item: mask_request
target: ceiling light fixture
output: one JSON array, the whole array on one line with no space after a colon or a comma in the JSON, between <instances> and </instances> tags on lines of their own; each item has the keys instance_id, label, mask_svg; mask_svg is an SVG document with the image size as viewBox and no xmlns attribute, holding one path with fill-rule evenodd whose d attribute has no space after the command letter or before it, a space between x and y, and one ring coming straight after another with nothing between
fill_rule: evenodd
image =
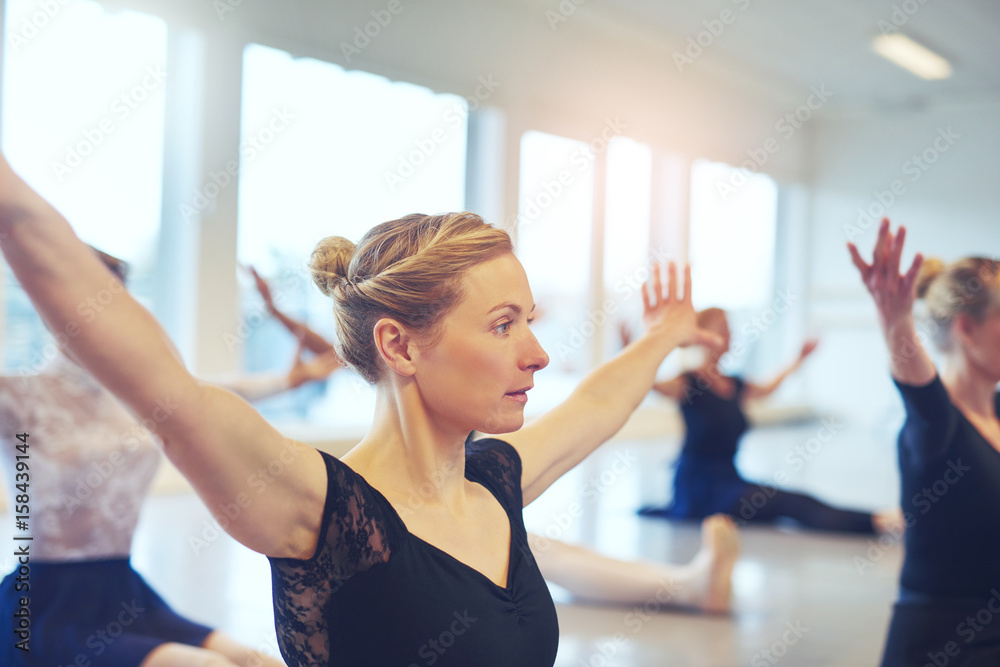
<instances>
[{"instance_id":1,"label":"ceiling light fixture","mask_svg":"<svg viewBox=\"0 0 1000 667\"><path fill-rule=\"evenodd\" d=\"M951 76L952 70L950 63L944 58L902 34L897 33L876 37L873 42L873 48L877 53L914 74L926 80L936 80L945 79Z\"/></svg>"}]
</instances>

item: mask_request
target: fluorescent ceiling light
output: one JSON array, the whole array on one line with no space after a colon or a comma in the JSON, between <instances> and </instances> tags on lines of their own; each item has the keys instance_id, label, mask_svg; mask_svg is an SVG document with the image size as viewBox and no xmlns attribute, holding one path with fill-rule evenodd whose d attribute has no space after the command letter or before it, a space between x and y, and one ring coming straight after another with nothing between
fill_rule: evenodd
<instances>
[{"instance_id":1,"label":"fluorescent ceiling light","mask_svg":"<svg viewBox=\"0 0 1000 667\"><path fill-rule=\"evenodd\" d=\"M873 48L877 53L914 74L926 80L936 80L948 78L952 73L951 65L947 60L918 43L899 33L877 36L873 43Z\"/></svg>"}]
</instances>

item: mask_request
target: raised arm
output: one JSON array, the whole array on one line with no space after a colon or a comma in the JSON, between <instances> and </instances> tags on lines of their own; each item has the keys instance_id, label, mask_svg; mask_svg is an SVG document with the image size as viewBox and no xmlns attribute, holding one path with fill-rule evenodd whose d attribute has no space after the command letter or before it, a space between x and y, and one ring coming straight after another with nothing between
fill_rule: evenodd
<instances>
[{"instance_id":1,"label":"raised arm","mask_svg":"<svg viewBox=\"0 0 1000 667\"><path fill-rule=\"evenodd\" d=\"M871 264L865 263L854 243L848 243L848 249L865 285L874 299L881 327L890 355L892 376L901 383L920 386L926 385L934 379L936 371L932 361L918 338L912 312L916 294L916 281L923 258L918 252L905 275L899 273L901 255L906 233L905 227L899 227L897 235L891 234L889 219L883 219L880 226Z\"/></svg>"},{"instance_id":2,"label":"raised arm","mask_svg":"<svg viewBox=\"0 0 1000 667\"><path fill-rule=\"evenodd\" d=\"M818 339L810 339L805 342L799 354L793 362L780 372L777 376L765 383L746 383L743 394L743 398L752 400L764 398L774 393L787 378L799 369L805 360L815 349L818 344Z\"/></svg>"},{"instance_id":3,"label":"raised arm","mask_svg":"<svg viewBox=\"0 0 1000 667\"><path fill-rule=\"evenodd\" d=\"M322 336L311 329L305 323L293 319L277 308L269 284L261 277L253 266L247 266L246 269L254 279L256 287L262 298L269 313L277 319L294 336L301 341L306 348L317 355L333 351L335 347Z\"/></svg>"},{"instance_id":4,"label":"raised arm","mask_svg":"<svg viewBox=\"0 0 1000 667\"><path fill-rule=\"evenodd\" d=\"M690 268L686 269L686 294L679 299L675 266L671 262L667 285L663 284L662 267L653 272L652 286L647 284L643 290L645 334L630 344L613 359L601 365L588 375L566 401L519 431L503 437L517 449L522 461L522 489L525 506L536 498L555 481L618 431L653 386L657 369L667 354L677 347L694 344L717 345L721 342L715 334L698 328L691 300Z\"/></svg>"},{"instance_id":5,"label":"raised arm","mask_svg":"<svg viewBox=\"0 0 1000 667\"><path fill-rule=\"evenodd\" d=\"M291 366L287 372L265 372L251 373L234 376L211 377L205 379L238 395L251 402L268 398L299 387L307 383L325 379L341 367L340 360L335 351L331 350L308 359L303 359L304 343L300 341Z\"/></svg>"},{"instance_id":6,"label":"raised arm","mask_svg":"<svg viewBox=\"0 0 1000 667\"><path fill-rule=\"evenodd\" d=\"M0 154L0 247L29 297L58 342L161 438L167 456L183 472L213 514L233 505L240 508L239 518L230 522L227 531L249 548L274 556L310 556L318 533L326 487L325 469L318 451L285 439L244 401L226 390L196 380L185 368L160 326L80 240L63 217L12 171L4 155ZM267 484L256 483L263 476Z\"/></svg>"}]
</instances>

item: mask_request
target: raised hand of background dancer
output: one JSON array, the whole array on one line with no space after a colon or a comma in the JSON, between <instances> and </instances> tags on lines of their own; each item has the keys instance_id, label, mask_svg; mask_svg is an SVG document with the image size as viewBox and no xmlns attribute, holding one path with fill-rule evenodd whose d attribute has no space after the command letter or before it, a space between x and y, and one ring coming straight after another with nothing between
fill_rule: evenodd
<instances>
[{"instance_id":1,"label":"raised hand of background dancer","mask_svg":"<svg viewBox=\"0 0 1000 667\"><path fill-rule=\"evenodd\" d=\"M815 350L819 343L819 338L813 338L806 340L800 352L799 359L801 361L805 360Z\"/></svg>"},{"instance_id":2,"label":"raised hand of background dancer","mask_svg":"<svg viewBox=\"0 0 1000 667\"><path fill-rule=\"evenodd\" d=\"M261 277L252 265L239 265L253 277L256 287L262 298L269 313L276 319L291 333L304 344L305 348L318 355L323 355L334 350L333 345L322 336L311 329L303 322L293 319L277 308L269 285L265 279Z\"/></svg>"},{"instance_id":3,"label":"raised hand of background dancer","mask_svg":"<svg viewBox=\"0 0 1000 667\"><path fill-rule=\"evenodd\" d=\"M300 339L293 363L288 374L289 388L295 388L312 381L319 381L325 379L341 367L340 360L335 351L331 350L315 356L307 360L303 359L303 353L306 349L305 342Z\"/></svg>"},{"instance_id":4,"label":"raised hand of background dancer","mask_svg":"<svg viewBox=\"0 0 1000 667\"><path fill-rule=\"evenodd\" d=\"M652 277L643 287L642 293L644 306L643 321L648 335L665 335L677 346L703 345L711 349L720 349L724 343L722 337L715 333L699 327L697 323L697 315L692 303L691 274L690 265L685 266L684 296L680 298L676 264L671 261L666 269L667 279L665 286L663 278L664 268L662 264L654 268Z\"/></svg>"},{"instance_id":5,"label":"raised hand of background dancer","mask_svg":"<svg viewBox=\"0 0 1000 667\"><path fill-rule=\"evenodd\" d=\"M866 287L874 299L881 327L890 353L892 375L902 383L921 386L929 383L936 376L936 368L917 337L912 311L916 295L916 281L923 258L918 252L906 274L900 275L900 261L906 234L906 227L900 226L895 236L891 231L888 218L884 218L880 225L871 265L864 261L855 245L849 242L848 249Z\"/></svg>"}]
</instances>

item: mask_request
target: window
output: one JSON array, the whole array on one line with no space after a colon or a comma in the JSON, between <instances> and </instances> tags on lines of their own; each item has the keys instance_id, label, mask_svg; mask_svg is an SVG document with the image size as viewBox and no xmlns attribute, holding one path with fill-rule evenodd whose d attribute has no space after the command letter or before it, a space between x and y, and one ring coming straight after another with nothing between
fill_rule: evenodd
<instances>
[{"instance_id":1,"label":"window","mask_svg":"<svg viewBox=\"0 0 1000 667\"><path fill-rule=\"evenodd\" d=\"M13 167L69 220L83 241L130 262L129 291L150 308L161 210L164 98L167 28L160 19L130 11L108 11L96 2L51 3L46 8L32 0L8 0L5 23L2 126L3 148ZM7 267L5 286L4 368L34 370L56 351L28 300Z\"/></svg>"},{"instance_id":2,"label":"window","mask_svg":"<svg viewBox=\"0 0 1000 667\"><path fill-rule=\"evenodd\" d=\"M759 308L770 300L773 289L777 187L771 178L763 174L755 174L723 164L699 160L692 165L690 215L690 258L695 288L693 296L697 308L714 306L726 309Z\"/></svg>"},{"instance_id":3,"label":"window","mask_svg":"<svg viewBox=\"0 0 1000 667\"><path fill-rule=\"evenodd\" d=\"M325 236L340 235L357 242L372 225L413 212L437 213L464 209L467 110L466 100L412 85L310 59L294 59L285 52L256 44L245 48L241 137L238 255L242 263L254 265L279 290L278 308L333 339L331 300L317 292L305 267L315 245ZM354 374L336 373L325 392L323 387L308 388L260 405L267 417L299 415L325 423L368 423L372 410L359 406L358 401L372 400L366 385ZM277 323L267 320L252 328L245 344L245 369L251 371L284 369L290 364L296 343ZM263 312L249 280L243 292L245 321L255 323L254 311Z\"/></svg>"},{"instance_id":4,"label":"window","mask_svg":"<svg viewBox=\"0 0 1000 667\"><path fill-rule=\"evenodd\" d=\"M577 375L589 369L591 340L595 332L590 287L593 208L594 154L586 143L535 131L524 133L521 142L517 254L526 271L536 304L536 322L532 329L551 359L546 378L562 374Z\"/></svg>"}]
</instances>

